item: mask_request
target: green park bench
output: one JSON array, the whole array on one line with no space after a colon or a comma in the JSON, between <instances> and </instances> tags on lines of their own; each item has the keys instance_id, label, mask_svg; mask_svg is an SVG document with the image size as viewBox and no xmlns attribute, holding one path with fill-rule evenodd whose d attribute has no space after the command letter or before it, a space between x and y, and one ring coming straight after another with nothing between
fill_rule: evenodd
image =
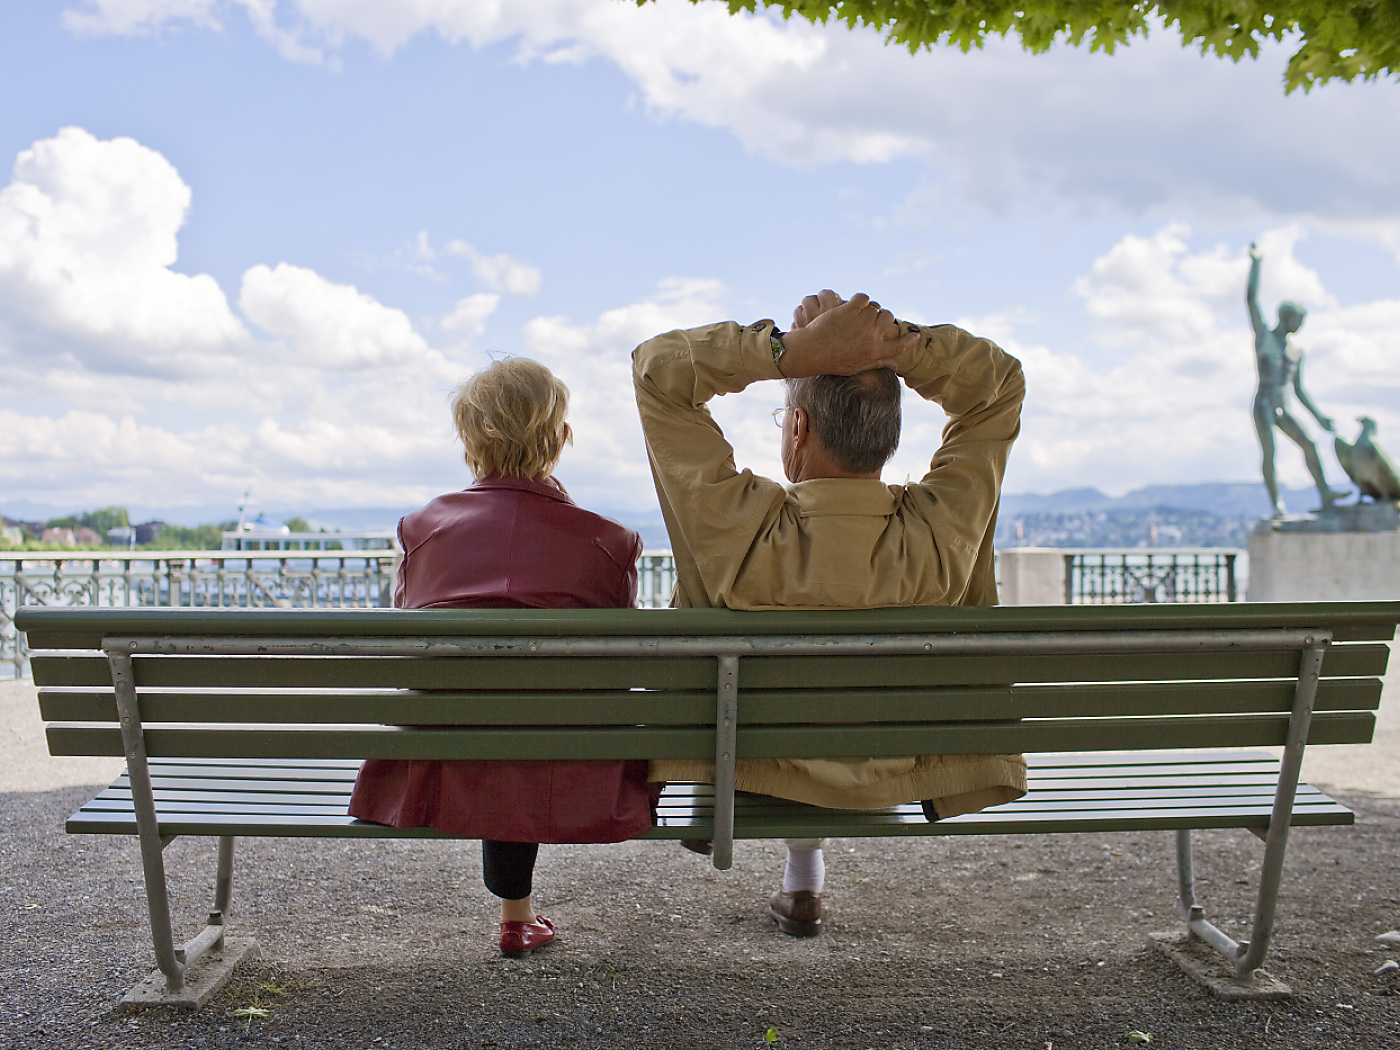
<instances>
[{"instance_id":1,"label":"green park bench","mask_svg":"<svg viewBox=\"0 0 1400 1050\"><path fill-rule=\"evenodd\" d=\"M1214 946L1232 965L1222 981L1194 959L1197 946L1153 934L1170 956L1228 998L1289 994L1264 972L1290 826L1351 824L1351 811L1298 779L1304 745L1369 742L1400 602L890 609L858 611L744 613L724 610L231 610L23 608L16 624L27 633L52 755L126 757L124 775L66 821L69 833L139 835L158 971L132 996L189 1003L202 953L225 950L235 836L435 838L440 832L369 825L345 814L360 759L715 757L717 785L670 784L650 839L713 838L715 867L730 867L734 839L1174 830L1186 937ZM873 811L830 810L732 791L734 758L1019 753L1030 763L1030 793L1013 804L929 824L916 803ZM1205 919L1193 891L1190 831L1247 828L1266 843L1250 939L1239 944ZM215 900L208 926L181 949L172 932L162 849L182 834L219 838ZM1283 746L1283 758L1225 749Z\"/></svg>"}]
</instances>

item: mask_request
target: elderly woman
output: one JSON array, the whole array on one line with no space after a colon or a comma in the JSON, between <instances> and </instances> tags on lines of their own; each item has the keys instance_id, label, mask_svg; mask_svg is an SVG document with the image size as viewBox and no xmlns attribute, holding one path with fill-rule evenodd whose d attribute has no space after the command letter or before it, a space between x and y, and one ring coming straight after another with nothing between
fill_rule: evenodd
<instances>
[{"instance_id":1,"label":"elderly woman","mask_svg":"<svg viewBox=\"0 0 1400 1050\"><path fill-rule=\"evenodd\" d=\"M576 505L551 474L572 434L565 418L569 391L543 364L509 357L470 378L456 392L451 402L466 461L476 480L464 491L443 495L401 520L398 535L403 551L394 602L400 608L626 608L636 604L639 534ZM539 843L614 842L634 837L651 827L659 786L646 783L646 761L602 760L368 760L359 773L350 804L351 816L396 827L427 827L482 840L484 884L502 901L499 948L506 956L521 957L555 940L555 925L535 912L531 899L533 870Z\"/></svg>"}]
</instances>

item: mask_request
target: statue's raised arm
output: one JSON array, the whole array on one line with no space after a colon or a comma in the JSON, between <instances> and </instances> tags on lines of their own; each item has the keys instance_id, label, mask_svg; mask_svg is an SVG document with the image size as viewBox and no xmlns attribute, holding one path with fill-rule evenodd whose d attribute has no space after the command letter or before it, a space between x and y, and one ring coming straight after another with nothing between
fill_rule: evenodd
<instances>
[{"instance_id":1,"label":"statue's raised arm","mask_svg":"<svg viewBox=\"0 0 1400 1050\"><path fill-rule=\"evenodd\" d=\"M1252 242L1249 247L1249 253L1251 264L1246 290L1246 299L1250 315L1251 322L1256 335L1268 329L1258 305L1258 291L1261 267L1261 257L1258 253L1256 245Z\"/></svg>"}]
</instances>

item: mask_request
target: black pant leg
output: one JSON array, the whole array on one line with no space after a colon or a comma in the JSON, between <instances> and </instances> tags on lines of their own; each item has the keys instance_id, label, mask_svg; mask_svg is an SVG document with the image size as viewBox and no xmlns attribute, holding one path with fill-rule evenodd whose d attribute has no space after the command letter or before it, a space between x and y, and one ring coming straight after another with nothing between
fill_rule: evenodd
<instances>
[{"instance_id":1,"label":"black pant leg","mask_svg":"<svg viewBox=\"0 0 1400 1050\"><path fill-rule=\"evenodd\" d=\"M532 889L532 878L539 847L537 843L524 843L482 840L483 870L483 879L487 889L496 896L504 899L517 900L530 896Z\"/></svg>"}]
</instances>

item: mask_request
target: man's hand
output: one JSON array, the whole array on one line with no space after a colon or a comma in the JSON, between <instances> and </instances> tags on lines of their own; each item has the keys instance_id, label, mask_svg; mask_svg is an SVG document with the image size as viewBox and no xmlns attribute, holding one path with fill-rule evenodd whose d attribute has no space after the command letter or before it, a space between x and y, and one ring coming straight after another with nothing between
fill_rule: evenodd
<instances>
[{"instance_id":1,"label":"man's hand","mask_svg":"<svg viewBox=\"0 0 1400 1050\"><path fill-rule=\"evenodd\" d=\"M834 291L827 289L813 295L807 295L793 312L793 328L803 328L822 314L846 302Z\"/></svg>"},{"instance_id":2,"label":"man's hand","mask_svg":"<svg viewBox=\"0 0 1400 1050\"><path fill-rule=\"evenodd\" d=\"M823 374L850 375L880 367L892 367L897 356L916 345L921 337L916 332L901 336L892 315L860 292L845 302L834 291L824 290L817 295L806 297L794 313L794 329L783 336L785 351L781 359L782 372L790 379Z\"/></svg>"}]
</instances>

